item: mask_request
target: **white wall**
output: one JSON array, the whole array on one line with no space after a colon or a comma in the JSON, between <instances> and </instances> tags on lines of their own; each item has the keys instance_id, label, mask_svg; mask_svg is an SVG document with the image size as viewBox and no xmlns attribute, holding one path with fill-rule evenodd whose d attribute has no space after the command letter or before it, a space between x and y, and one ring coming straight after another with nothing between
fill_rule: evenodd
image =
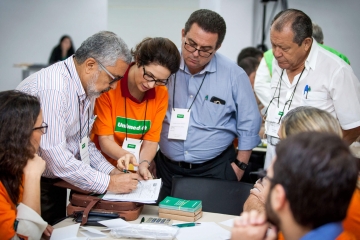
<instances>
[{"instance_id":1,"label":"white wall","mask_svg":"<svg viewBox=\"0 0 360 240\"><path fill-rule=\"evenodd\" d=\"M360 49L359 45L360 41L360 31L358 30L360 25L360 16L358 12L360 8L360 0L346 0L342 1L334 0L288 0L288 7L302 10L315 22L322 28L324 35L324 44L329 46L339 51L347 56L356 75L360 80ZM260 43L261 37L262 6L260 1L256 2L254 11L257 17L254 20L255 31L253 44L254 46ZM271 2L268 3L267 16L269 16L272 8L276 3ZM269 34L267 30L266 44L270 48ZM280 5L279 3L276 13L280 11Z\"/></svg>"},{"instance_id":2,"label":"white wall","mask_svg":"<svg viewBox=\"0 0 360 240\"><path fill-rule=\"evenodd\" d=\"M57 45L62 35L67 34L71 36L76 48L87 38L98 31L107 29L107 0L63 0L59 1L53 0L0 0L0 31L1 35L0 54L0 91L13 89L22 81L21 69L12 67L17 63L32 63L47 64L52 48Z\"/></svg>"}]
</instances>

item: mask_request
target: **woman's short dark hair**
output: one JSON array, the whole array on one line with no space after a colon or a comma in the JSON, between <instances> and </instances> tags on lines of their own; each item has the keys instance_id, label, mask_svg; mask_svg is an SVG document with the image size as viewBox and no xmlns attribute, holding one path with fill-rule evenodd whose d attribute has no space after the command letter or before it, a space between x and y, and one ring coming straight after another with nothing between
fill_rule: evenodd
<instances>
[{"instance_id":1,"label":"woman's short dark hair","mask_svg":"<svg viewBox=\"0 0 360 240\"><path fill-rule=\"evenodd\" d=\"M174 43L170 40L166 38L158 37L153 38L146 38L141 42L134 49L130 50L133 57L138 66L146 66L152 63L158 64L166 68L173 74L177 72L179 68L180 62L180 55L179 51Z\"/></svg>"},{"instance_id":2,"label":"woman's short dark hair","mask_svg":"<svg viewBox=\"0 0 360 240\"><path fill-rule=\"evenodd\" d=\"M206 9L201 9L192 13L189 18L185 24L185 34L190 31L191 26L195 23L202 29L207 32L213 33L217 33L218 35L218 39L216 44L216 48L220 47L224 39L226 32L226 24L224 19L217 13L213 11Z\"/></svg>"},{"instance_id":3,"label":"woman's short dark hair","mask_svg":"<svg viewBox=\"0 0 360 240\"><path fill-rule=\"evenodd\" d=\"M277 158L273 166L274 172L274 176L271 182L272 187L276 184L282 185L286 192L286 197L290 204L290 208L297 223L303 226L307 226L313 229L328 223L341 221L346 217L347 209L356 186L358 171L356 161L345 142L339 136L330 133L310 132L305 132L293 135L280 142L276 147L276 152Z\"/></svg>"},{"instance_id":4,"label":"woman's short dark hair","mask_svg":"<svg viewBox=\"0 0 360 240\"><path fill-rule=\"evenodd\" d=\"M17 204L19 199L19 189L22 182L23 169L26 165L28 160L33 158L35 153L35 149L31 143L30 139L33 132L34 125L40 113L40 103L37 97L32 96L25 93L14 90L0 92L0 181L1 181L14 204Z\"/></svg>"}]
</instances>

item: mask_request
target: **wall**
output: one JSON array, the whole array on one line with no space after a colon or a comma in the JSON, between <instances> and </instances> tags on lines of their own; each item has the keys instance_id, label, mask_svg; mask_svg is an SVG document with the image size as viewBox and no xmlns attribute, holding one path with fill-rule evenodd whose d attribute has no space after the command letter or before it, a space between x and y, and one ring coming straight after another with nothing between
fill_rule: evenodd
<instances>
[{"instance_id":1,"label":"wall","mask_svg":"<svg viewBox=\"0 0 360 240\"><path fill-rule=\"evenodd\" d=\"M344 1L332 0L288 0L288 7L302 10L315 22L322 28L324 35L324 43L346 55L349 59L352 67L357 77L360 79L360 50L359 46L360 40L360 32L358 31L360 23L360 17L358 11L360 8L360 0L348 0ZM261 37L262 5L259 0L255 4L254 12L257 17L253 19L255 28L253 45L260 43ZM270 2L269 1L267 9L267 16L271 15L271 10L276 3ZM269 34L267 34L266 43L269 48L271 47L269 39ZM279 3L275 14L280 11L280 5Z\"/></svg>"},{"instance_id":2,"label":"wall","mask_svg":"<svg viewBox=\"0 0 360 240\"><path fill-rule=\"evenodd\" d=\"M63 34L67 34L72 37L75 47L79 47L84 40L91 35L101 30L107 30L107 0L63 0L59 1L53 0L0 0L0 31L1 35L0 54L0 91L13 89L22 81L21 69L12 67L17 63L33 63L46 64L49 58L53 47L58 44L60 38Z\"/></svg>"}]
</instances>

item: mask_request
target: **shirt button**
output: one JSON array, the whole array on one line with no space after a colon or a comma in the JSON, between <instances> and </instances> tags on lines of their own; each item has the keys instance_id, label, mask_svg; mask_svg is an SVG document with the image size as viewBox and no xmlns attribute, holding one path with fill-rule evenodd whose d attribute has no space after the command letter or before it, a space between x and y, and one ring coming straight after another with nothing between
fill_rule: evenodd
<instances>
[{"instance_id":1,"label":"shirt button","mask_svg":"<svg viewBox=\"0 0 360 240\"><path fill-rule=\"evenodd\" d=\"M188 151L185 151L185 154L188 154Z\"/></svg>"},{"instance_id":2,"label":"shirt button","mask_svg":"<svg viewBox=\"0 0 360 240\"><path fill-rule=\"evenodd\" d=\"M190 98L193 98L193 95L190 95Z\"/></svg>"}]
</instances>

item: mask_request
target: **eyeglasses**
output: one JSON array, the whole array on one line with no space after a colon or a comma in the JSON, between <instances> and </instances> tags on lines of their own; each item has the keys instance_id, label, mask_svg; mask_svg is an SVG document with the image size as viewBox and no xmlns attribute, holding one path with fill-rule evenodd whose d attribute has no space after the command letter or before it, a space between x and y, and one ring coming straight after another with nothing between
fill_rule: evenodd
<instances>
[{"instance_id":1,"label":"eyeglasses","mask_svg":"<svg viewBox=\"0 0 360 240\"><path fill-rule=\"evenodd\" d=\"M124 77L122 76L115 77L104 67L106 66L103 66L100 62L95 59L100 66L113 80L109 82L109 85L111 85L116 82L122 79Z\"/></svg>"},{"instance_id":2,"label":"eyeglasses","mask_svg":"<svg viewBox=\"0 0 360 240\"><path fill-rule=\"evenodd\" d=\"M47 133L48 125L47 123L43 122L42 123L40 127L37 127L33 128L33 131L37 130L41 130L42 133L45 134Z\"/></svg>"},{"instance_id":3,"label":"eyeglasses","mask_svg":"<svg viewBox=\"0 0 360 240\"><path fill-rule=\"evenodd\" d=\"M144 65L142 65L144 73L143 76L143 78L149 82L155 82L155 85L164 86L168 83L168 79L162 80L157 79L159 80L154 79L154 77L149 75L150 74L146 73L146 71Z\"/></svg>"},{"instance_id":4,"label":"eyeglasses","mask_svg":"<svg viewBox=\"0 0 360 240\"><path fill-rule=\"evenodd\" d=\"M198 49L185 41L184 42L184 48L188 51L192 53L195 53L193 52L198 51L199 56L207 58L214 52L209 52L202 50Z\"/></svg>"},{"instance_id":5,"label":"eyeglasses","mask_svg":"<svg viewBox=\"0 0 360 240\"><path fill-rule=\"evenodd\" d=\"M264 178L266 178L270 181L273 181L273 178L269 177L267 174L267 170L261 169L260 169L257 171L248 173L251 175L256 175L260 180L261 178L261 182Z\"/></svg>"}]
</instances>

